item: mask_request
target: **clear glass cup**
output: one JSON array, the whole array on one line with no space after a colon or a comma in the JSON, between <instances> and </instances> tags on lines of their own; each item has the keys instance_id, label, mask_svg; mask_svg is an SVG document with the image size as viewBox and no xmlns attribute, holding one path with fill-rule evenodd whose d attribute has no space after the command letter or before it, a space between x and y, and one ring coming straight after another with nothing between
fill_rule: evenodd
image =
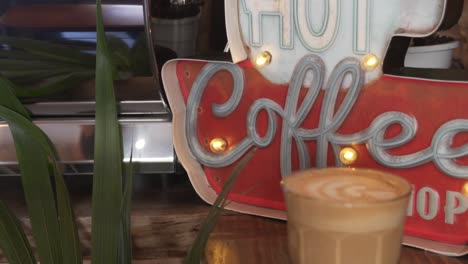
<instances>
[{"instance_id":1,"label":"clear glass cup","mask_svg":"<svg viewBox=\"0 0 468 264\"><path fill-rule=\"evenodd\" d=\"M396 264L399 260L405 215L412 187L408 181L395 175L375 170L344 168L329 168L325 169L311 169L299 172L285 178L282 183L286 200L288 220L288 244L292 262L296 264L314 263L327 264Z\"/></svg>"}]
</instances>

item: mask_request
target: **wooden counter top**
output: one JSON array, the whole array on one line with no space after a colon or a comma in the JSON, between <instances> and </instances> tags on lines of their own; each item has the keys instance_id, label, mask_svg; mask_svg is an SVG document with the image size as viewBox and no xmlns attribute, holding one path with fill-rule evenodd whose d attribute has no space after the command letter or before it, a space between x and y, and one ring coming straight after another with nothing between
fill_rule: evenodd
<instances>
[{"instance_id":1,"label":"wooden counter top","mask_svg":"<svg viewBox=\"0 0 468 264\"><path fill-rule=\"evenodd\" d=\"M134 263L141 264L157 263L166 264L181 263L197 233L202 222L211 208L198 198L186 177L181 175L158 176L135 178L136 193L134 198L132 219L133 225ZM207 245L206 252L208 263L221 264L288 264L286 222L230 212L225 212L215 229ZM90 249L90 202L89 183L90 179L83 176L77 176L68 180L71 187L80 229L80 235L82 240L83 254L89 257ZM468 264L468 256L461 258L446 257L404 246L399 264ZM18 190L18 178L0 179L0 190L10 190L0 192L0 198L6 200L22 218L22 222L28 227L25 208Z\"/></svg>"}]
</instances>

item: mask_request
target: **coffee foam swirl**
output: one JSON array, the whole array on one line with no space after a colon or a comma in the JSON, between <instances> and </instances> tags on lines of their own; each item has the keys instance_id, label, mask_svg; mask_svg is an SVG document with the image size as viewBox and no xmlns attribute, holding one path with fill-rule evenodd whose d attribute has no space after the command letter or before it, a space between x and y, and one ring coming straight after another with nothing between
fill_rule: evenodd
<instances>
[{"instance_id":1,"label":"coffee foam swirl","mask_svg":"<svg viewBox=\"0 0 468 264\"><path fill-rule=\"evenodd\" d=\"M292 190L296 193L305 196L325 200L349 202L375 202L392 200L404 194L407 188L403 188L401 182L386 178L373 175L367 175L367 173L350 175L336 172L331 174L327 174L311 175L303 174L298 177L294 177L288 180L287 189Z\"/></svg>"},{"instance_id":2,"label":"coffee foam swirl","mask_svg":"<svg viewBox=\"0 0 468 264\"><path fill-rule=\"evenodd\" d=\"M353 176L334 176L330 177L323 177L312 182L308 182L304 187L307 194L320 199L342 201L356 202L379 201L391 200L398 197L398 192L394 186L384 181L370 178L369 177Z\"/></svg>"}]
</instances>

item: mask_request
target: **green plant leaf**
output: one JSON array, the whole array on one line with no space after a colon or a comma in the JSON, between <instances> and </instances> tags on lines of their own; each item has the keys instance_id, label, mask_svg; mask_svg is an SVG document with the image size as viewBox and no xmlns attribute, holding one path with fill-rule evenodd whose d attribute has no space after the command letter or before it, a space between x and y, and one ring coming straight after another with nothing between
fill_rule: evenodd
<instances>
[{"instance_id":1,"label":"green plant leaf","mask_svg":"<svg viewBox=\"0 0 468 264\"><path fill-rule=\"evenodd\" d=\"M132 248L131 225L131 203L132 199L133 179L133 142L130 155L130 159L128 164L124 165L125 171L125 179L124 192L123 196L121 213L122 217L122 227L121 252L122 250L121 259L121 264L128 264L132 263Z\"/></svg>"},{"instance_id":2,"label":"green plant leaf","mask_svg":"<svg viewBox=\"0 0 468 264\"><path fill-rule=\"evenodd\" d=\"M81 253L80 238L79 240L78 230L75 219L75 215L71 203L67 187L63 178L62 174L58 168L57 163L52 164L55 178L54 176L56 186L57 198L57 205L60 227L60 237L62 245L63 259L62 263L73 264L82 264L83 262Z\"/></svg>"},{"instance_id":3,"label":"green plant leaf","mask_svg":"<svg viewBox=\"0 0 468 264\"><path fill-rule=\"evenodd\" d=\"M95 137L92 209L92 247L91 258L92 262L97 264L104 263L120 263L121 243L122 231L122 177L123 173L122 164L123 157L120 127L117 117L117 108L113 85L113 74L115 70L109 51L106 40L103 23L101 1L97 0L97 23L96 82L96 120Z\"/></svg>"},{"instance_id":4,"label":"green plant leaf","mask_svg":"<svg viewBox=\"0 0 468 264\"><path fill-rule=\"evenodd\" d=\"M0 247L5 256L9 263L14 264L35 264L36 261L29 242L23 230L19 221L12 211L0 200Z\"/></svg>"},{"instance_id":5,"label":"green plant leaf","mask_svg":"<svg viewBox=\"0 0 468 264\"><path fill-rule=\"evenodd\" d=\"M38 40L12 37L0 36L0 44L5 44L10 46L13 48L26 51L34 55L39 56L46 59L63 62L71 63L81 65L91 66L95 64L95 57L94 55L82 52L78 49L66 46Z\"/></svg>"},{"instance_id":6,"label":"green plant leaf","mask_svg":"<svg viewBox=\"0 0 468 264\"><path fill-rule=\"evenodd\" d=\"M0 105L1 105L14 111L15 111L20 114L24 117L28 119L30 119L30 115L26 109L15 95L15 92L16 88L14 84L8 80L0 77Z\"/></svg>"},{"instance_id":7,"label":"green plant leaf","mask_svg":"<svg viewBox=\"0 0 468 264\"><path fill-rule=\"evenodd\" d=\"M0 49L0 58L7 58L21 60L35 60L48 61L52 61L52 60L45 58L39 55L32 54L24 51L16 50L6 50Z\"/></svg>"},{"instance_id":8,"label":"green plant leaf","mask_svg":"<svg viewBox=\"0 0 468 264\"><path fill-rule=\"evenodd\" d=\"M139 76L147 76L151 75L151 67L149 57L150 56L148 51L147 38L145 33L141 33L137 38L134 45L130 50L130 59L131 71L134 75Z\"/></svg>"},{"instance_id":9,"label":"green plant leaf","mask_svg":"<svg viewBox=\"0 0 468 264\"><path fill-rule=\"evenodd\" d=\"M75 215L72 206L67 187L57 162L57 158L54 158L50 166L50 168L53 173L55 182L57 199L57 206L59 218L60 231L60 235L62 250L63 263L72 264L82 264L83 262L81 253L80 238L79 240L78 230L75 219ZM57 153L50 147L47 151L50 157L57 157ZM49 141L48 138L41 131L37 131L43 135L43 139ZM50 142L47 146L53 146Z\"/></svg>"},{"instance_id":10,"label":"green plant leaf","mask_svg":"<svg viewBox=\"0 0 468 264\"><path fill-rule=\"evenodd\" d=\"M17 86L15 90L16 96L21 98L25 98L38 97L53 94L67 90L78 85L83 81L91 79L94 77L94 72L87 72L79 73L81 72L76 72L52 77L45 80L39 86L26 88Z\"/></svg>"},{"instance_id":11,"label":"green plant leaf","mask_svg":"<svg viewBox=\"0 0 468 264\"><path fill-rule=\"evenodd\" d=\"M37 142L42 148L49 163L47 164L50 172L54 175L57 197L57 205L59 220L60 235L62 250L63 263L77 264L82 263L82 259L79 238L74 216L67 188L62 175L57 165L58 156L52 144L48 138L37 126L30 122L29 125L24 126L28 131L29 136L31 140ZM12 92L14 85L7 80L0 78L0 104L20 114L25 118L31 120L26 110ZM17 159L21 162L23 160Z\"/></svg>"},{"instance_id":12,"label":"green plant leaf","mask_svg":"<svg viewBox=\"0 0 468 264\"><path fill-rule=\"evenodd\" d=\"M195 240L184 262L186 264L200 264L204 255L204 252L208 239L228 201L227 198L238 176L243 169L254 155L257 149L254 149L247 154L246 154L242 160L240 161L226 181L222 189L217 198L213 204L210 211Z\"/></svg>"},{"instance_id":13,"label":"green plant leaf","mask_svg":"<svg viewBox=\"0 0 468 264\"><path fill-rule=\"evenodd\" d=\"M109 50L112 60L113 64L116 65L119 70L123 70L128 71L130 67L131 62L130 61L130 50L126 43L122 40L121 39L114 36L108 36L107 39Z\"/></svg>"},{"instance_id":14,"label":"green plant leaf","mask_svg":"<svg viewBox=\"0 0 468 264\"><path fill-rule=\"evenodd\" d=\"M45 61L41 61L30 59L23 60L13 59L4 59L0 58L0 68L3 71L16 71L35 70L39 69L44 70L50 70L48 69L54 70L59 69L63 70L65 68L69 68L71 71L74 70L82 71L87 69L86 67L78 66L72 64L57 62ZM94 67L87 67L91 69L94 69Z\"/></svg>"},{"instance_id":15,"label":"green plant leaf","mask_svg":"<svg viewBox=\"0 0 468 264\"><path fill-rule=\"evenodd\" d=\"M62 69L50 70L20 70L8 71L0 69L0 75L14 82L15 83L19 83L14 80L18 80L20 84L21 83L28 83L40 81L55 75L64 74L69 72L67 71Z\"/></svg>"},{"instance_id":16,"label":"green plant leaf","mask_svg":"<svg viewBox=\"0 0 468 264\"><path fill-rule=\"evenodd\" d=\"M36 128L32 122L21 115L3 106L0 106L0 115L9 125L15 143L16 153L19 164L25 197L31 221L32 229L41 263L62 263L62 250L60 240L60 231L54 194L50 180L50 174L48 166L49 159L42 145L31 135Z\"/></svg>"}]
</instances>

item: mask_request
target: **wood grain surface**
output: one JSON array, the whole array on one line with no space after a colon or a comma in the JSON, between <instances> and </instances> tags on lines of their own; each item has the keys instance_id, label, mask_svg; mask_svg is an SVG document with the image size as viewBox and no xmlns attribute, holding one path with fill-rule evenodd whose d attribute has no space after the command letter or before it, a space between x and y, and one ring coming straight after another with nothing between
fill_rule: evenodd
<instances>
[{"instance_id":1,"label":"wood grain surface","mask_svg":"<svg viewBox=\"0 0 468 264\"><path fill-rule=\"evenodd\" d=\"M158 175L150 177L135 177L136 186L133 205L132 221L134 254L134 263L139 264L159 263L166 264L181 263L196 235L210 207L198 198L185 175L174 175L162 176ZM220 264L290 264L287 248L287 241L286 222L230 212L225 212L213 232L206 249L206 255L207 263ZM89 258L90 252L91 197L89 180L82 176L77 176L68 180L72 193L79 225L84 257ZM31 232L22 196L18 178L0 178L0 199L6 200L20 218L29 236ZM461 258L454 258L442 256L420 250L407 247L403 247L399 264L468 264L468 256ZM6 263L5 259L1 256L0 263Z\"/></svg>"}]
</instances>

